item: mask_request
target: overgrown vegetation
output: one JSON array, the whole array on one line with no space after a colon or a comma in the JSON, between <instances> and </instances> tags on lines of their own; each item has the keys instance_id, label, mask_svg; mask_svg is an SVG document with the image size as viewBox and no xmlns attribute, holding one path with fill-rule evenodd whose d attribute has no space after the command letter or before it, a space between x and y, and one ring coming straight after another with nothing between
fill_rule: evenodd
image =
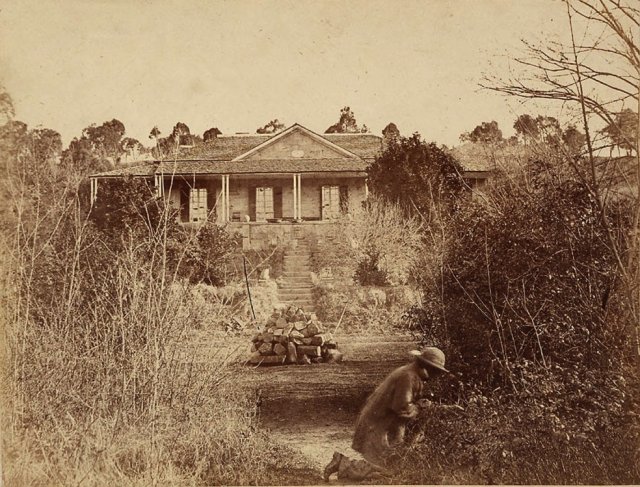
<instances>
[{"instance_id":1,"label":"overgrown vegetation","mask_svg":"<svg viewBox=\"0 0 640 487\"><path fill-rule=\"evenodd\" d=\"M347 281L352 279L357 283L364 286L404 285L412 281L412 271L424 248L421 222L417 217L412 217L404 212L399 204L372 195L361 208L355 208L340 220L327 234L322 243L312 257L312 264L315 271L319 272L324 268L331 268L338 279Z\"/></svg>"},{"instance_id":2,"label":"overgrown vegetation","mask_svg":"<svg viewBox=\"0 0 640 487\"><path fill-rule=\"evenodd\" d=\"M516 122L523 137L520 158L514 150L505 168L495 172L490 185L477 197L455 205L455 211L438 213L439 203L435 201L429 228L430 250L422 265L424 303L405 314L407 326L419 330L425 342L442 346L455 374L435 387L433 397L458 407L431 407L415 425L414 440L405 457L407 464L422 465L424 469L407 469L399 481L427 483L638 483L640 444L638 356L637 348L639 247L638 132L616 126L620 104L628 99L637 104L637 94L621 87L630 80L613 72L598 72L598 56L605 51L625 58L636 82L640 73L637 42L624 26L638 21L637 11L623 2L566 2L570 29L575 17L597 24L609 33L604 42L586 35L582 45L527 47L532 56L519 61L537 76L505 82L497 90L528 98L546 98L576 102L584 134L569 126L564 132L552 117L520 117ZM609 103L584 95L588 83L596 82L614 91ZM608 124L604 131L594 131L591 118L595 115ZM596 152L605 135L610 137L608 156ZM614 156L614 147L623 148L627 156Z\"/></svg>"},{"instance_id":3,"label":"overgrown vegetation","mask_svg":"<svg viewBox=\"0 0 640 487\"><path fill-rule=\"evenodd\" d=\"M197 351L182 345L201 317L190 282L222 283L227 259L235 247L234 238L218 227L206 226L191 232L177 226L171 208L165 207L145 182L133 180L102 184L95 205L91 205L82 171L58 163L60 147L55 136L43 151L41 133L14 121L0 128L3 167L2 195L6 210L2 215L3 339L2 414L4 479L8 485L55 484L121 485L186 484L192 485L278 483L288 475L281 470L300 468L291 452L283 452L256 428L256 399L231 378L227 358L232 350L222 351L208 363L199 361Z\"/></svg>"},{"instance_id":4,"label":"overgrown vegetation","mask_svg":"<svg viewBox=\"0 0 640 487\"><path fill-rule=\"evenodd\" d=\"M425 289L426 306L407 315L414 325L418 324L425 340L445 348L459 378L442 384L439 393L445 402L457 401L466 411L447 414L436 411L418 427L428 429L428 440L415 445L413 454L429 458L428 482L458 482L457 478L446 478L446 471L469 471L473 482L523 483L626 483L638 478L635 459L640 441L633 385L637 379L630 340L634 329L622 319L623 305L616 293L616 269L593 197L567 168L532 161L524 167L496 177L484 198L471 201L453 219L444 260L443 287ZM629 207L622 201L613 201L609 214L616 229L628 226ZM446 455L455 444L462 448L458 455ZM438 440L445 442L444 450L438 447Z\"/></svg>"}]
</instances>

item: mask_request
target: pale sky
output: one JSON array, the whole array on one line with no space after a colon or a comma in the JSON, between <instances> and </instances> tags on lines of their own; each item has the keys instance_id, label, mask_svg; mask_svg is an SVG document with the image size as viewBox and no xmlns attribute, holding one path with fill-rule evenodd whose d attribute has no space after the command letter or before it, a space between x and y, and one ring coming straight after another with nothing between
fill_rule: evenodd
<instances>
[{"instance_id":1,"label":"pale sky","mask_svg":"<svg viewBox=\"0 0 640 487\"><path fill-rule=\"evenodd\" d=\"M166 136L177 121L185 122L197 135L216 125L224 133L251 132L275 117L289 125L297 122L320 133L337 121L341 107L350 105L360 125L364 123L377 135L388 122L395 122L404 136L418 130L426 140L449 145L457 144L459 135L483 121L497 120L505 135L511 135L513 122L518 113L542 111L479 89L478 84L484 72L502 72L507 64L503 54L520 50L520 39L552 38L567 31L563 4L557 0L302 1L108 0L3 0L0 12L0 81L15 100L16 118L34 127L39 125L60 131L65 144L89 125L116 118L124 123L128 134L149 146L148 132L156 124Z\"/></svg>"}]
</instances>

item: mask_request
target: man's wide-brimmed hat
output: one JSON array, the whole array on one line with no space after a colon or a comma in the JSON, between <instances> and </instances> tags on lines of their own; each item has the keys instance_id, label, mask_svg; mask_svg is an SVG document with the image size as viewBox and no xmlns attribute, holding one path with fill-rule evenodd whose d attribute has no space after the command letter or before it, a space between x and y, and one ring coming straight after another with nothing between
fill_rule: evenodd
<instances>
[{"instance_id":1,"label":"man's wide-brimmed hat","mask_svg":"<svg viewBox=\"0 0 640 487\"><path fill-rule=\"evenodd\" d=\"M409 352L411 356L415 357L417 361L425 365L448 373L450 371L445 368L445 355L439 348L435 347L428 347L421 351L417 350L413 350Z\"/></svg>"}]
</instances>

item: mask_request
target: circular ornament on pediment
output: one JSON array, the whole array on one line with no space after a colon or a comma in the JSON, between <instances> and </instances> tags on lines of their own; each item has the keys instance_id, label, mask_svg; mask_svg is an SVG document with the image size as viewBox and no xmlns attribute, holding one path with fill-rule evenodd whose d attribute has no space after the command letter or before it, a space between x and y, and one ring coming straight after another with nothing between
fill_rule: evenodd
<instances>
[{"instance_id":1,"label":"circular ornament on pediment","mask_svg":"<svg viewBox=\"0 0 640 487\"><path fill-rule=\"evenodd\" d=\"M304 151L299 149L296 149L291 151L291 156L295 158L300 158L304 156Z\"/></svg>"}]
</instances>

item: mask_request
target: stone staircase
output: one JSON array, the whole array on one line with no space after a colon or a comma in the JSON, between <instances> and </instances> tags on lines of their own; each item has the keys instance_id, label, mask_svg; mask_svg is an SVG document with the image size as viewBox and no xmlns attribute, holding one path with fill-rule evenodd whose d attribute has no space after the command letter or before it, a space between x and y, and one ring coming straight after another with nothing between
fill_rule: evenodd
<instances>
[{"instance_id":1,"label":"stone staircase","mask_svg":"<svg viewBox=\"0 0 640 487\"><path fill-rule=\"evenodd\" d=\"M299 237L295 239L295 245L286 250L284 256L284 263L283 276L279 285L278 296L282 303L291 304L299 307L308 312L315 312L313 296L313 285L311 277L310 256L311 253L308 241L303 237Z\"/></svg>"}]
</instances>

